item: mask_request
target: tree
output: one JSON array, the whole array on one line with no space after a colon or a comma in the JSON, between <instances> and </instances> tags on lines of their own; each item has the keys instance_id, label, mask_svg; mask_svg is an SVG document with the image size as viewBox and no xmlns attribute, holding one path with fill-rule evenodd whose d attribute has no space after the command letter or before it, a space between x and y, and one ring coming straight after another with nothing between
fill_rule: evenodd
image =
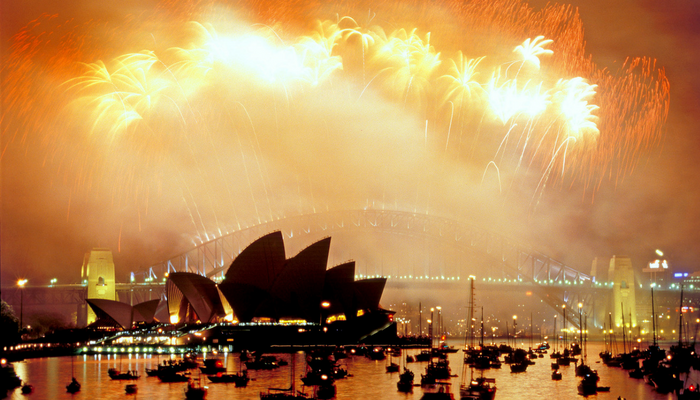
<instances>
[{"instance_id":1,"label":"tree","mask_svg":"<svg viewBox=\"0 0 700 400\"><path fill-rule=\"evenodd\" d=\"M4 332L0 337L0 347L9 346L13 345L19 342L20 336L19 329L20 325L19 320L15 314L13 308L3 300L0 300L0 332Z\"/></svg>"}]
</instances>

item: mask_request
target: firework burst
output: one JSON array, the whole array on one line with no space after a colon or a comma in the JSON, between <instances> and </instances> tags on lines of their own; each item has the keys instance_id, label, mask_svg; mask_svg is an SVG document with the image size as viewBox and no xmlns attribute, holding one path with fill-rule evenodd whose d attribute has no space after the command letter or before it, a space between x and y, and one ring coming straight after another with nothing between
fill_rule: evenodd
<instances>
[{"instance_id":1,"label":"firework burst","mask_svg":"<svg viewBox=\"0 0 700 400\"><path fill-rule=\"evenodd\" d=\"M411 146L412 156L430 161L415 167L416 175L426 174L424 165L441 165L445 158L463 167L464 182L487 182L495 178L503 191L515 184L527 187L533 200L543 195L546 187L578 185L590 194L611 178L615 183L633 171L641 152L659 143L668 111L670 83L651 59L631 59L615 74L596 66L585 51L581 22L573 7L553 5L535 12L522 0L460 1L443 0L438 7L415 3L382 3L368 15L360 3L274 3L163 2L154 10L139 17L128 16L119 27L92 21L82 23L45 14L18 33L3 68L3 157L32 147L79 198L107 197L115 207L136 211L140 223L155 198L174 197L181 199L201 240L208 238L209 225L216 225L219 234L252 223L317 209L321 197L328 203L345 188L323 173L326 167L310 161L279 162L290 150L310 160L324 159L323 153L305 154L305 149L356 141L360 147L369 145L366 132L378 132L385 119L356 118L378 110L405 123L406 132L383 132L387 161L403 160L402 146ZM419 187L405 188L380 173L364 185L370 189L337 207L361 207L371 198L410 209L432 197ZM360 150L336 147L337 157L351 159ZM244 23L230 20L235 13L249 19ZM369 168L387 168L381 161Z\"/></svg>"}]
</instances>

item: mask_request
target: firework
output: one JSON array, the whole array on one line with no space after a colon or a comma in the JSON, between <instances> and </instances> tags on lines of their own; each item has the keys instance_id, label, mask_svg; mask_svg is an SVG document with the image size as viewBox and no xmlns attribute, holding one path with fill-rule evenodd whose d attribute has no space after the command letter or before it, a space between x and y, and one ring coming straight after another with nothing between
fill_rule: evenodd
<instances>
[{"instance_id":1,"label":"firework","mask_svg":"<svg viewBox=\"0 0 700 400\"><path fill-rule=\"evenodd\" d=\"M376 161L369 167L385 171L386 164L404 162L403 146L410 146L414 159L429 160L412 167L416 176L442 173L439 167L446 157L464 169L464 181L481 183L494 179L503 192L516 183L528 186L533 199L543 195L545 187L579 185L591 193L611 177L616 182L632 172L642 151L659 143L668 111L669 84L662 69L649 59L628 60L616 74L596 66L585 51L581 21L571 6L551 5L536 13L519 0L457 2L446 0L431 8L419 3L382 3L368 16L360 5L342 2L333 5L254 2L228 5L211 2L163 2L156 10L138 17L129 17L117 28L93 21L83 23L43 15L16 35L3 69L3 158L32 147L44 164L51 164L76 198L106 197L116 208L136 209L140 224L156 198L174 197L181 199L202 241L213 224L223 233L222 220L232 220L232 228L316 209L317 198L345 191L320 162L328 157L322 151L306 155L307 148L334 149L339 160L363 158L351 145L333 148L335 142L372 146L380 133L386 162ZM428 202L419 184L408 190L381 173L341 207L361 207L373 197L397 204ZM381 131L385 118L405 121L406 132ZM227 20L235 13L251 18L244 23ZM373 120L363 118L376 110L382 114Z\"/></svg>"}]
</instances>

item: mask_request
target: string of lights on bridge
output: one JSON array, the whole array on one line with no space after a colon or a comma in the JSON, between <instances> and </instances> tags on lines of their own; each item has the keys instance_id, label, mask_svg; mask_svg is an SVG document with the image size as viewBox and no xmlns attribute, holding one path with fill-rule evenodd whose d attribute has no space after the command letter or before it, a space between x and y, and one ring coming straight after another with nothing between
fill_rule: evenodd
<instances>
[{"instance_id":1,"label":"string of lights on bridge","mask_svg":"<svg viewBox=\"0 0 700 400\"><path fill-rule=\"evenodd\" d=\"M468 279L462 280L460 276L423 276L403 275L399 276L387 275L371 275L357 274L354 279L366 279L385 278L405 282L451 282L455 283L463 281L468 281ZM591 281L577 280L560 280L546 279L542 280L534 279L533 282L542 285L557 285L561 286L570 285L587 285ZM530 284L521 278L515 279L483 277L480 280L485 283L496 284ZM162 278L161 283L158 278L148 277L141 282L136 282L133 275L129 283L136 284L140 283L151 284L165 283L167 280L167 276ZM614 284L613 282L592 282L592 286L603 288L607 287L612 288ZM682 286L678 283L672 283L665 289L672 290L680 290ZM48 287L59 286L57 278L52 278L49 282ZM219 284L224 279L221 275L210 278ZM17 285L22 289L28 282L28 280L24 279ZM661 289L662 290L666 288L653 282L650 287ZM697 288L691 283L690 285L683 285L684 289L688 289L693 290ZM88 280L83 280L81 285L85 286L88 284ZM638 287L643 288L642 283Z\"/></svg>"}]
</instances>

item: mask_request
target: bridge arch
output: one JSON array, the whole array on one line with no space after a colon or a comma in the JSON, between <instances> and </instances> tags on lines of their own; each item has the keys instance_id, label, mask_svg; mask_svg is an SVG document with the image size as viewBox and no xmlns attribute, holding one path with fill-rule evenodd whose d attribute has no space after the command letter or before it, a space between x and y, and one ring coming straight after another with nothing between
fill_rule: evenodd
<instances>
[{"instance_id":1,"label":"bridge arch","mask_svg":"<svg viewBox=\"0 0 700 400\"><path fill-rule=\"evenodd\" d=\"M151 266L142 272L150 280L161 279L171 272L192 272L214 278L221 277L234 258L253 241L270 232L279 230L283 233L288 256L294 254L315 241L328 236L334 237L359 231L370 232L375 235L397 235L404 238L421 239L432 249L450 249L457 252L481 255L489 259L489 272L494 278L526 281L543 284L592 284L593 278L577 269L562 263L515 240L470 224L431 215L389 210L345 210L294 216L242 229L201 244L188 251ZM460 279L466 281L472 270L461 266L446 268L435 268L431 264L441 262L439 254L428 255L415 267L396 266L385 269L381 262L374 260L373 265L364 265L358 262L358 272L364 276L387 276L403 279ZM333 245L330 263L334 265L357 257ZM450 274L445 277L445 269L450 269Z\"/></svg>"}]
</instances>

